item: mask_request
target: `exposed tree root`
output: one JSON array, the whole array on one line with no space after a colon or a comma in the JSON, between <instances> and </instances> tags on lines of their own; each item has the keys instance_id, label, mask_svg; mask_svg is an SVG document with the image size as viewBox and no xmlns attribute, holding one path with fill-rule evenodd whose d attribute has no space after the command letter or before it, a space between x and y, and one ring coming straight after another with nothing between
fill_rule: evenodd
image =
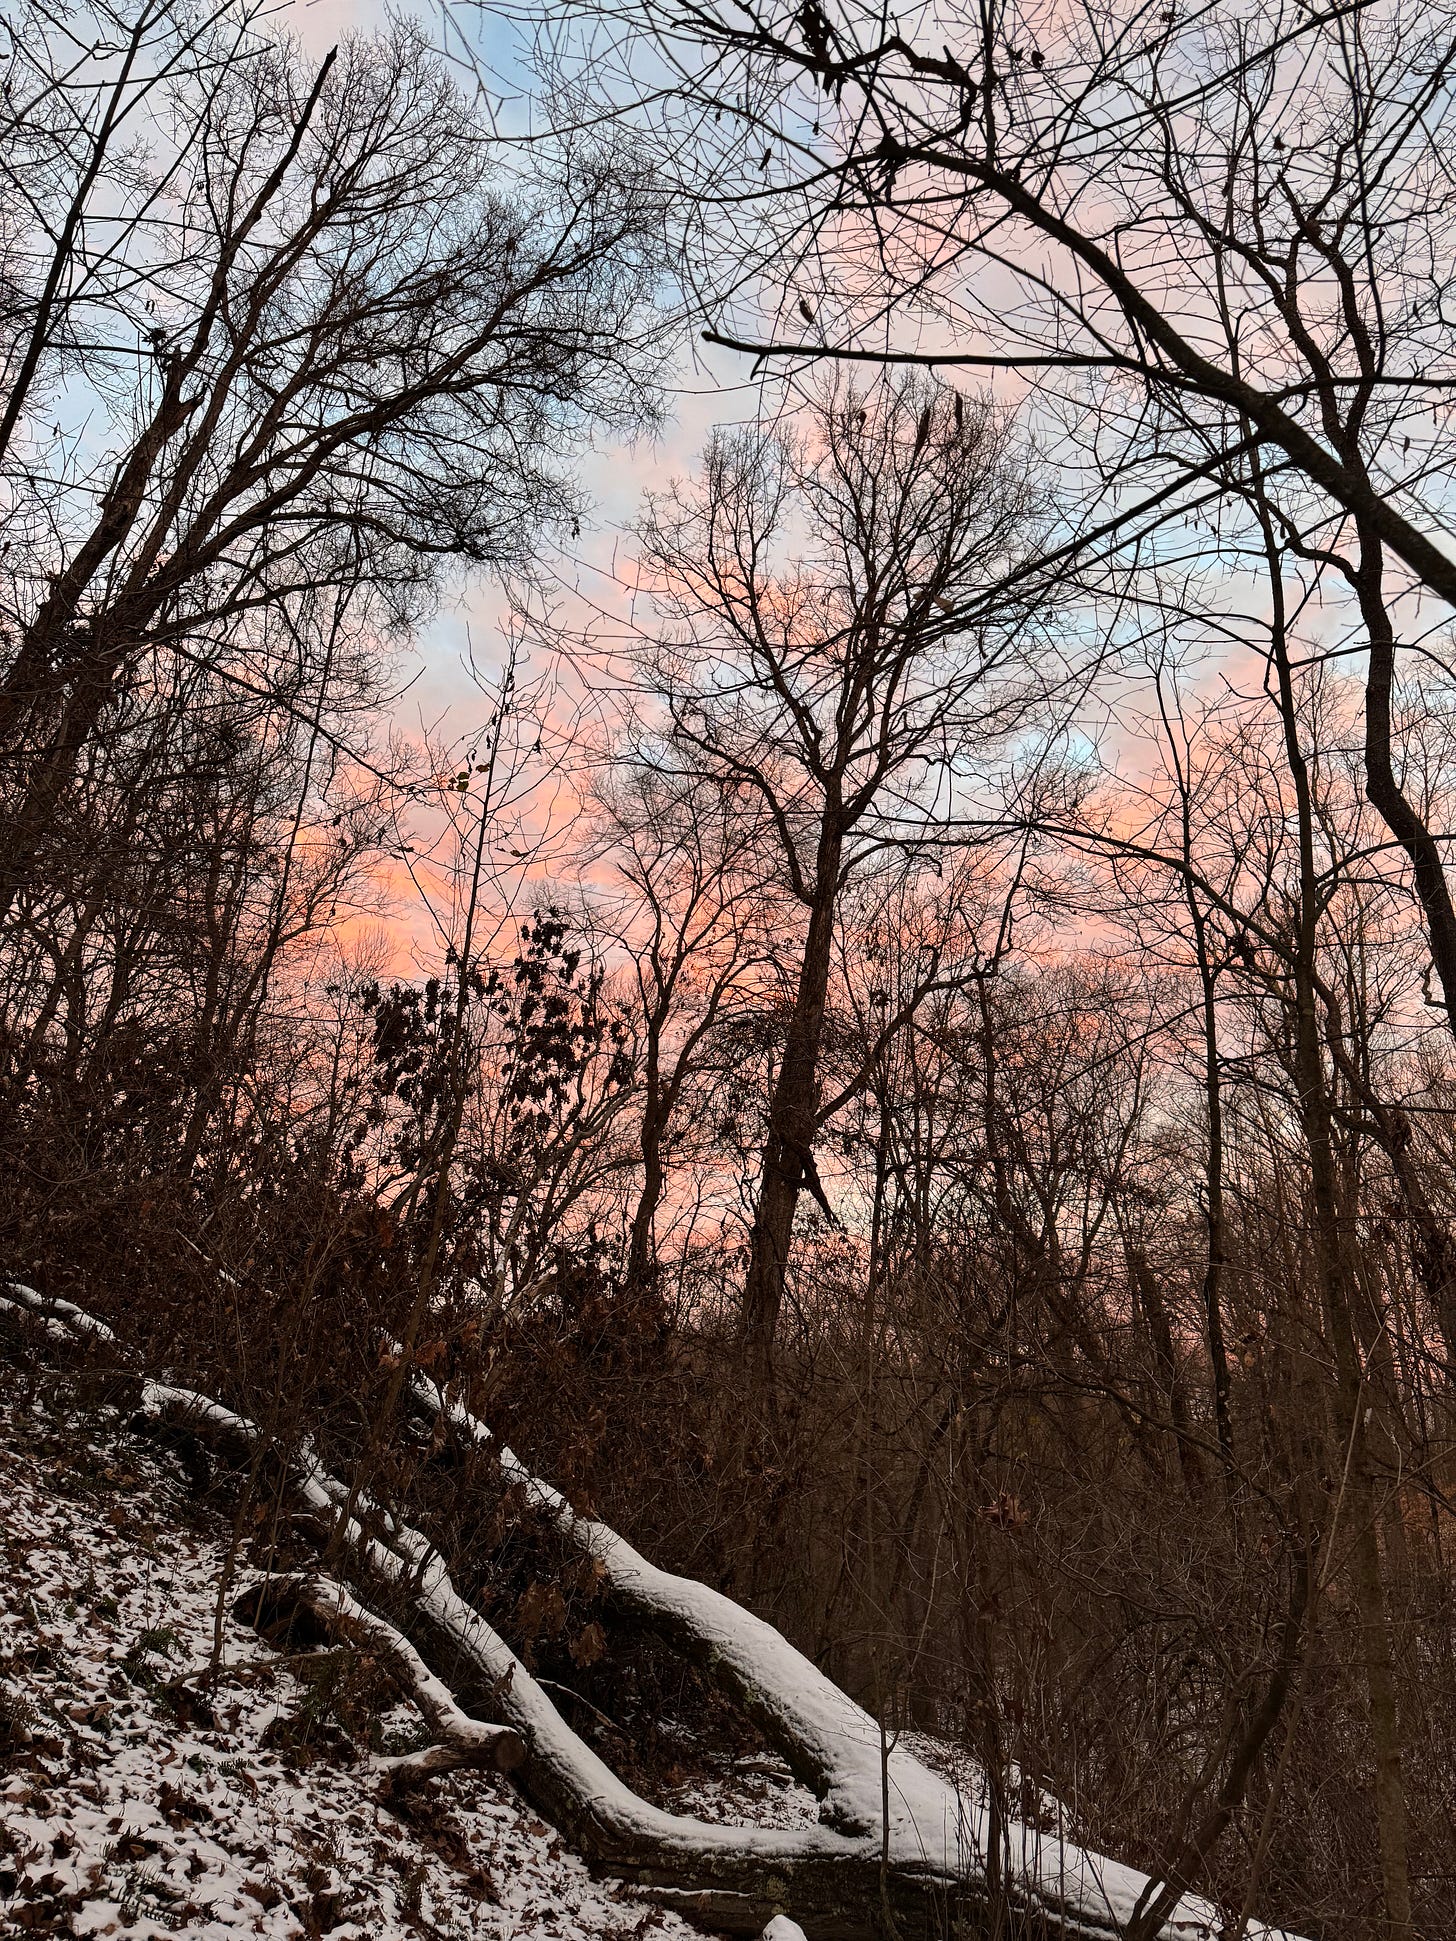
<instances>
[{"instance_id":1,"label":"exposed tree root","mask_svg":"<svg viewBox=\"0 0 1456 1941\"><path fill-rule=\"evenodd\" d=\"M483 1616L458 1594L442 1559L423 1536L328 1473L306 1445L289 1465L288 1485L308 1525L328 1540L362 1595L402 1613L410 1637L335 1581L313 1574L291 1575L249 1592L257 1615L306 1610L330 1631L368 1643L419 1705L438 1742L386 1774L396 1783L461 1763L507 1765L524 1749L518 1780L534 1804L593 1862L646 1888L684 1913L734 1933L758 1933L775 1915L791 1915L814 1941L972 1934L1103 1938L1124 1932L1157 1891L1146 1876L1031 1823L1010 1825L988 1866L988 1812L977 1790L962 1791L883 1738L879 1725L763 1621L705 1586L656 1569L606 1525L576 1515L562 1497L495 1445L502 1468L570 1539L602 1564L617 1605L692 1656L743 1706L821 1797L821 1824L793 1830L711 1824L665 1811L638 1797L569 1726L545 1692ZM258 1427L207 1396L144 1380L137 1388L141 1418L165 1435L194 1437L233 1460L253 1457L262 1441ZM70 1344L82 1357L95 1352L100 1324L23 1290L8 1306L27 1317L48 1348ZM414 1403L475 1444L492 1442L487 1428L427 1383L418 1382ZM1215 1935L1221 1922L1215 1908L1188 1895L1159 1930L1165 1940ZM1269 1941L1269 1930L1254 1926L1250 1941Z\"/></svg>"}]
</instances>

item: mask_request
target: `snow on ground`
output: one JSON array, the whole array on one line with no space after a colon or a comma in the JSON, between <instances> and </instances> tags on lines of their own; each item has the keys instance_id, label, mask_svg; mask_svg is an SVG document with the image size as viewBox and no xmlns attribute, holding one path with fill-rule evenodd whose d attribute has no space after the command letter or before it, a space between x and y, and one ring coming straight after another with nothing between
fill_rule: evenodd
<instances>
[{"instance_id":1,"label":"snow on ground","mask_svg":"<svg viewBox=\"0 0 1456 1941\"><path fill-rule=\"evenodd\" d=\"M701 1758L706 1771L673 1791L664 1803L670 1811L715 1824L750 1824L766 1828L793 1829L817 1826L820 1816L819 1801L795 1779L788 1766L768 1752L753 1757L733 1759L726 1755L709 1753Z\"/></svg>"},{"instance_id":2,"label":"snow on ground","mask_svg":"<svg viewBox=\"0 0 1456 1941\"><path fill-rule=\"evenodd\" d=\"M213 1648L218 1586L230 1528L194 1503L181 1476L112 1417L65 1423L44 1412L0 1403L0 1934L241 1937L250 1936L486 1937L488 1941L686 1941L698 1931L615 1883L595 1880L501 1777L461 1773L433 1780L393 1807L383 1803L366 1760L328 1718L300 1733L321 1710L320 1661L281 1657L224 1612L220 1632L223 1668L207 1713L170 1681L206 1667ZM421 1739L413 1708L398 1704L385 1717L392 1751Z\"/></svg>"}]
</instances>

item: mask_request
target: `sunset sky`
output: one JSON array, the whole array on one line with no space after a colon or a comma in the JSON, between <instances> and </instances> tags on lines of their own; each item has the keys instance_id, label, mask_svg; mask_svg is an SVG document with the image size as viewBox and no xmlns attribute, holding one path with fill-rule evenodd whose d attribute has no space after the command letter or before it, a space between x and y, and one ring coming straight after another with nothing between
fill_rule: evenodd
<instances>
[{"instance_id":1,"label":"sunset sky","mask_svg":"<svg viewBox=\"0 0 1456 1941\"><path fill-rule=\"evenodd\" d=\"M592 606L617 604L625 617L629 602L619 569L630 551L628 529L648 489L690 469L714 424L751 417L760 409L760 387L749 382L748 359L686 340L669 397L670 414L658 440L628 444L600 435L581 452L577 475L595 507L593 522L557 556L548 548L541 565L559 573L563 588L578 588ZM500 652L500 604L489 587L471 589L435 622L422 642L419 672L405 705L404 720L413 725L434 720L445 706L471 707L479 698L461 665L469 640L483 665L499 664ZM277 16L311 52L321 56L341 35L382 26L391 10L379 0L289 0ZM519 84L524 99L532 79L515 61L515 50L496 24L484 23L479 44L482 59L492 73ZM438 28L439 9L428 5L411 9ZM468 7L461 7L454 18L467 28L476 26Z\"/></svg>"},{"instance_id":2,"label":"sunset sky","mask_svg":"<svg viewBox=\"0 0 1456 1941\"><path fill-rule=\"evenodd\" d=\"M684 335L669 390L667 416L658 438L629 443L600 434L579 451L576 475L594 508L578 539L545 540L539 564L543 580L557 592L559 619L608 639L633 625L631 527L647 491L691 470L713 425L748 420L774 408L774 396L753 381L747 357L703 345ZM403 690L394 710L399 729L413 740L425 735L459 745L480 734L492 703L469 673L471 659L487 682L500 670L505 650L504 603L497 587L477 581L449 599L398 663ZM555 775L548 771L532 807L564 840L514 875L506 845L500 858L500 902L514 917L547 895L570 896L574 844L579 848L571 754L563 747ZM1107 683L1087 715L1087 733L1099 740L1103 757L1130 779L1160 766L1154 747L1136 725L1148 698L1126 679ZM388 15L382 0L291 0L279 16L317 58L342 35L383 25ZM433 963L440 941L405 870L390 868L394 913L389 926L394 964L401 973ZM501 81L507 119L528 116L531 78L503 29L487 24L478 45L484 70ZM1257 690L1263 667L1219 653L1182 690L1186 702L1231 674L1248 692ZM415 810L416 870L424 882L419 856L442 826L431 809ZM1228 581L1229 609L1262 610L1264 594ZM464 7L453 18L470 29L478 24ZM420 15L439 27L439 11L421 6Z\"/></svg>"},{"instance_id":3,"label":"sunset sky","mask_svg":"<svg viewBox=\"0 0 1456 1941\"><path fill-rule=\"evenodd\" d=\"M747 359L685 339L668 391L667 414L658 437L630 443L600 433L579 451L575 475L593 507L578 539L545 540L538 563L544 579L557 591L561 620L613 633L632 624L630 528L648 490L690 470L714 425L755 416L763 406L761 387L749 381ZM497 587L476 581L451 597L398 662L403 691L394 709L398 727L413 740L426 734L446 743L474 738L488 718L491 702L470 675L471 659L487 680L498 674L505 654L505 605ZM384 26L390 11L380 0L289 0L275 18L319 59L341 36ZM403 869L388 870L394 910L389 927L394 965L401 973L432 962L437 946L432 925ZM517 50L498 28L487 24L478 43L483 64L506 85L519 85L522 110L528 113L531 76L516 61ZM550 862L501 887L518 912L557 880ZM571 778L548 775L540 800L542 817L554 824L570 822ZM437 819L417 810L415 833L423 850ZM426 6L414 9L438 30L439 10ZM466 8L455 16L468 29L478 26Z\"/></svg>"}]
</instances>

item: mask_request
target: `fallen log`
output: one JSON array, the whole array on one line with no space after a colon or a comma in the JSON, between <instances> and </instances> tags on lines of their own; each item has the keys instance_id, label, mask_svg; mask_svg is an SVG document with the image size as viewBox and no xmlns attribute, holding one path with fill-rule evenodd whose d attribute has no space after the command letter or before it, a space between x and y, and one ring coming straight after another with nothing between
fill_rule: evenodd
<instances>
[{"instance_id":1,"label":"fallen log","mask_svg":"<svg viewBox=\"0 0 1456 1941\"><path fill-rule=\"evenodd\" d=\"M233 1603L234 1616L266 1634L295 1630L300 1613L315 1619L323 1633L364 1649L389 1672L399 1690L416 1705L435 1741L409 1754L376 1757L371 1764L389 1790L447 1771L473 1767L510 1773L525 1764L526 1746L520 1734L508 1726L483 1722L464 1710L446 1684L431 1670L401 1631L357 1600L343 1585L318 1572L266 1577L247 1587Z\"/></svg>"},{"instance_id":2,"label":"fallen log","mask_svg":"<svg viewBox=\"0 0 1456 1941\"><path fill-rule=\"evenodd\" d=\"M967 1825L968 1797L892 1742L886 1745L878 1723L770 1625L712 1587L655 1567L605 1523L576 1514L560 1491L535 1476L471 1413L422 1376L413 1385L414 1401L429 1415L495 1455L502 1473L571 1542L599 1565L616 1604L697 1663L757 1724L799 1778L821 1801L821 1820L843 1832L882 1838L885 1794L890 1793L891 1841L927 1853L943 1846L950 1826L958 1831L957 1849L985 1829Z\"/></svg>"},{"instance_id":3,"label":"fallen log","mask_svg":"<svg viewBox=\"0 0 1456 1941\"><path fill-rule=\"evenodd\" d=\"M888 1932L905 1941L954 1934L1037 1936L1039 1941L1103 1941L1126 1932L1155 1898L1156 1880L1072 1842L1060 1823L1011 1822L989 1863L990 1814L983 1787L956 1785L914 1759L773 1628L710 1588L657 1569L606 1525L574 1513L563 1497L495 1444L502 1469L583 1550L600 1561L619 1601L695 1657L746 1707L821 1797L820 1824L795 1830L713 1824L663 1810L640 1798L570 1726L504 1640L456 1589L443 1560L422 1534L327 1472L307 1443L286 1458L288 1485L304 1515L347 1563L363 1595L380 1586L405 1613L410 1636L339 1585L309 1573L280 1581L321 1620L396 1651L396 1661L443 1748L454 1734L480 1748L525 1748L517 1779L530 1799L593 1862L701 1921L733 1933L757 1935L778 1916L797 1923L812 1941L869 1941ZM212 1398L180 1387L142 1381L140 1419L173 1433L188 1433L233 1457L255 1454L264 1440L257 1426ZM1160 1941L1212 1941L1222 1922L1212 1904L1185 1894L1157 1930ZM47 1341L69 1331L77 1347L94 1348L100 1324L27 1293L21 1304ZM415 1403L476 1444L493 1444L488 1428L427 1383L415 1384ZM1254 1923L1248 1941L1274 1941L1276 1931ZM472 1707L500 1715L483 1722Z\"/></svg>"}]
</instances>

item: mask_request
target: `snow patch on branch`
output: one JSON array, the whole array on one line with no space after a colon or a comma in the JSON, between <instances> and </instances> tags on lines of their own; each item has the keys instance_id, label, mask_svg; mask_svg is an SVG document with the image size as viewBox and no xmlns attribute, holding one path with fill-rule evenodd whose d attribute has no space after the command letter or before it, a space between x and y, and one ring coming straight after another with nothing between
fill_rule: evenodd
<instances>
[{"instance_id":1,"label":"snow patch on branch","mask_svg":"<svg viewBox=\"0 0 1456 1941\"><path fill-rule=\"evenodd\" d=\"M74 1345L100 1344L115 1348L120 1346L113 1331L103 1322L67 1300L46 1297L27 1285L14 1281L5 1283L6 1295L0 1297L0 1309L20 1314L34 1325L38 1325L49 1340Z\"/></svg>"},{"instance_id":2,"label":"snow patch on branch","mask_svg":"<svg viewBox=\"0 0 1456 1941\"><path fill-rule=\"evenodd\" d=\"M450 1689L428 1666L401 1631L361 1603L342 1585L322 1573L300 1573L260 1579L243 1592L233 1608L257 1623L304 1608L320 1621L326 1630L369 1648L415 1705L437 1742L417 1751L373 1759L373 1768L391 1785L470 1765L509 1772L525 1762L525 1744L512 1728L479 1720L461 1708Z\"/></svg>"}]
</instances>

